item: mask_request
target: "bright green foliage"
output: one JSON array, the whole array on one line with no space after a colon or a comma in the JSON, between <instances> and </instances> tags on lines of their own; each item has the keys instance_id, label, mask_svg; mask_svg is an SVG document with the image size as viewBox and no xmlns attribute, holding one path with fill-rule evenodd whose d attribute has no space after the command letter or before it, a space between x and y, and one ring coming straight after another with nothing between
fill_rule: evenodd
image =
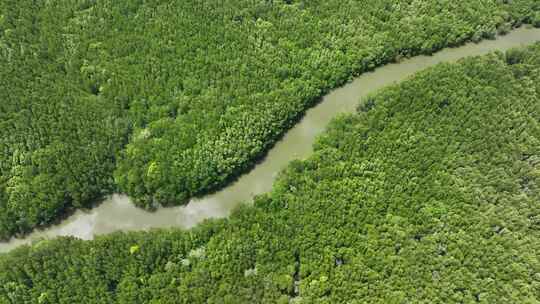
<instances>
[{"instance_id":1,"label":"bright green foliage","mask_svg":"<svg viewBox=\"0 0 540 304\"><path fill-rule=\"evenodd\" d=\"M83 0L61 1L3 0L0 6L0 239L50 222L67 209L85 206L119 186L141 206L151 208L159 204L181 204L191 197L221 186L253 164L323 93L362 72L400 57L432 52L443 47L488 37L525 22L538 24L539 7L536 0L405 1L279 0L211 0L141 1Z\"/></svg>"},{"instance_id":2,"label":"bright green foliage","mask_svg":"<svg viewBox=\"0 0 540 304\"><path fill-rule=\"evenodd\" d=\"M207 223L193 231L171 231L116 234L86 242L63 238L18 249L0 258L0 303L35 303L40 299L58 303L451 303L537 303L540 298L540 126L540 43L533 47L464 60L457 64L442 64L419 74L399 85L387 88L368 99L370 107L362 106L357 114L337 118L317 143L314 155L305 161L295 161L283 172L270 194L257 197L254 207L243 207L228 219Z\"/></svg>"},{"instance_id":3,"label":"bright green foliage","mask_svg":"<svg viewBox=\"0 0 540 304\"><path fill-rule=\"evenodd\" d=\"M94 65L102 66L113 74L110 89L116 92L115 97L129 103L129 114L136 129L120 160L115 176L122 190L132 196L140 206L151 207L157 204L178 204L193 196L221 186L246 169L259 157L296 121L303 111L330 89L342 84L356 75L399 57L432 52L446 46L459 44L471 39L493 37L499 28L501 33L524 21L530 22L538 8L534 1L522 1L505 4L501 1L340 1L319 0L315 1L204 1L195 5L192 1L180 0L159 4L105 4L100 2L84 15L88 19L88 31L94 31L97 41L86 42L98 45L103 54ZM122 21L121 33L105 37L99 31Z\"/></svg>"}]
</instances>

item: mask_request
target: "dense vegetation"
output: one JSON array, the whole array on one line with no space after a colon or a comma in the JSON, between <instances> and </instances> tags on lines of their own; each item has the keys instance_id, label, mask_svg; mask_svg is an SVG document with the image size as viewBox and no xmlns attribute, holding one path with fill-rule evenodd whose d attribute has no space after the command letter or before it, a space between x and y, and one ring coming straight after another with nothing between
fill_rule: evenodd
<instances>
[{"instance_id":1,"label":"dense vegetation","mask_svg":"<svg viewBox=\"0 0 540 304\"><path fill-rule=\"evenodd\" d=\"M306 160L293 162L281 175L270 194L256 198L255 207L243 207L228 219L206 223L192 231L162 231L114 234L87 241L63 238L20 248L0 257L0 303L376 303L537 303L540 298L540 81L540 43L533 47L464 60L457 64L443 64L421 73L399 85L387 88L363 102L357 114L340 117L317 142L314 155Z\"/></svg>"},{"instance_id":2,"label":"dense vegetation","mask_svg":"<svg viewBox=\"0 0 540 304\"><path fill-rule=\"evenodd\" d=\"M425 53L466 41L492 37L524 22L540 25L540 8L537 0L409 1L384 0L374 1L311 0L262 1L246 0L199 1L118 1L94 0L60 1L5 0L0 3L0 231L0 238L27 231L38 225L49 223L67 209L88 206L103 195L116 190L127 192L141 206L150 208L160 204L181 204L191 197L221 186L247 168L273 144L320 95L364 71L404 56Z\"/></svg>"}]
</instances>

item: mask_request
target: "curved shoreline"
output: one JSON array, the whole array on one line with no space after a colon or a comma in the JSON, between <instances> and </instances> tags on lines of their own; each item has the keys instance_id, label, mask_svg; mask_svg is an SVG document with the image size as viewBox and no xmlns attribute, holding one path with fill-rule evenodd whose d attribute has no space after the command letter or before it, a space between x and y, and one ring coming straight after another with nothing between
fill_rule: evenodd
<instances>
[{"instance_id":1,"label":"curved shoreline","mask_svg":"<svg viewBox=\"0 0 540 304\"><path fill-rule=\"evenodd\" d=\"M435 53L431 56L418 56L396 63L388 64L361 75L349 83L332 91L322 98L321 102L309 109L300 121L283 136L268 152L265 158L248 173L241 176L232 184L219 191L201 198L192 199L186 206L166 208L161 208L153 212L148 212L134 206L125 195L114 195L95 208L87 211L79 210L60 223L41 230L36 230L20 240L16 238L0 244L0 252L6 252L17 246L43 238L68 235L90 240L96 235L122 230L127 231L172 227L189 228L208 218L226 217L240 203L250 201L254 195L270 191L276 175L292 160L309 156L312 151L312 145L318 135L323 132L329 122L338 114L354 112L360 99L383 87L402 80L419 71L442 62L453 62L464 57L480 55L495 51L502 51L518 46L531 44L540 40L540 29L529 29L521 27L493 40L485 40L479 43L470 43L454 48L447 48Z\"/></svg>"}]
</instances>

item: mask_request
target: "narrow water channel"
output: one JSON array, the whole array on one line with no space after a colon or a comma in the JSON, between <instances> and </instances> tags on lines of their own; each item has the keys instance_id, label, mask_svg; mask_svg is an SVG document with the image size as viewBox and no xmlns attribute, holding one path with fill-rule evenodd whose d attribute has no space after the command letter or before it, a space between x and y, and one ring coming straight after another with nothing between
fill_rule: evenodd
<instances>
[{"instance_id":1,"label":"narrow water channel","mask_svg":"<svg viewBox=\"0 0 540 304\"><path fill-rule=\"evenodd\" d=\"M155 212L147 212L135 207L125 195L114 195L92 210L86 211L80 210L57 225L34 232L23 239L14 239L9 242L0 243L0 252L5 252L19 245L39 239L70 235L85 239L91 239L96 235L122 230L127 231L171 227L189 228L207 218L226 217L232 209L242 202L249 202L254 195L269 191L276 176L291 160L307 158L311 153L313 143L317 135L323 131L332 118L341 113L353 112L361 99L365 96L383 87L402 80L419 71L442 62L452 62L464 57L485 54L494 50L504 51L510 48L531 44L540 40L540 29L519 28L504 36L476 44L468 44L457 48L445 49L431 56L420 56L405 60L399 63L386 65L372 72L363 74L352 82L327 94L319 104L307 111L302 120L283 137L269 152L265 159L250 172L244 175L231 185L214 194L191 200L187 206L160 209Z\"/></svg>"}]
</instances>

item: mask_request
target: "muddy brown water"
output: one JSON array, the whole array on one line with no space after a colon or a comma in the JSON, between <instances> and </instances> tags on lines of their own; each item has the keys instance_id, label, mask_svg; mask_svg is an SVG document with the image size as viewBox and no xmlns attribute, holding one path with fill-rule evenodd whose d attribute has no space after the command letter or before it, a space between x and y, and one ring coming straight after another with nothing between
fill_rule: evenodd
<instances>
[{"instance_id":1,"label":"muddy brown water","mask_svg":"<svg viewBox=\"0 0 540 304\"><path fill-rule=\"evenodd\" d=\"M5 252L17 246L41 239L68 235L90 240L96 235L122 230L126 231L173 227L190 228L205 219L225 217L240 203L250 202L253 196L269 191L276 176L291 160L307 158L311 153L314 140L337 114L354 112L360 100L367 95L381 88L402 80L419 71L443 62L452 62L468 56L482 55L496 50L501 51L540 41L540 29L520 28L494 40L487 40L476 44L470 43L460 47L445 49L430 56L419 56L381 67L372 72L363 74L346 85L334 90L327 95L314 107L308 110L302 120L291 129L269 152L263 161L252 170L221 191L201 198L192 199L187 206L159 209L152 213L135 207L126 196L115 194L93 209L85 211L79 210L58 224L42 230L37 230L22 239L13 239L8 242L0 243L0 252Z\"/></svg>"}]
</instances>

